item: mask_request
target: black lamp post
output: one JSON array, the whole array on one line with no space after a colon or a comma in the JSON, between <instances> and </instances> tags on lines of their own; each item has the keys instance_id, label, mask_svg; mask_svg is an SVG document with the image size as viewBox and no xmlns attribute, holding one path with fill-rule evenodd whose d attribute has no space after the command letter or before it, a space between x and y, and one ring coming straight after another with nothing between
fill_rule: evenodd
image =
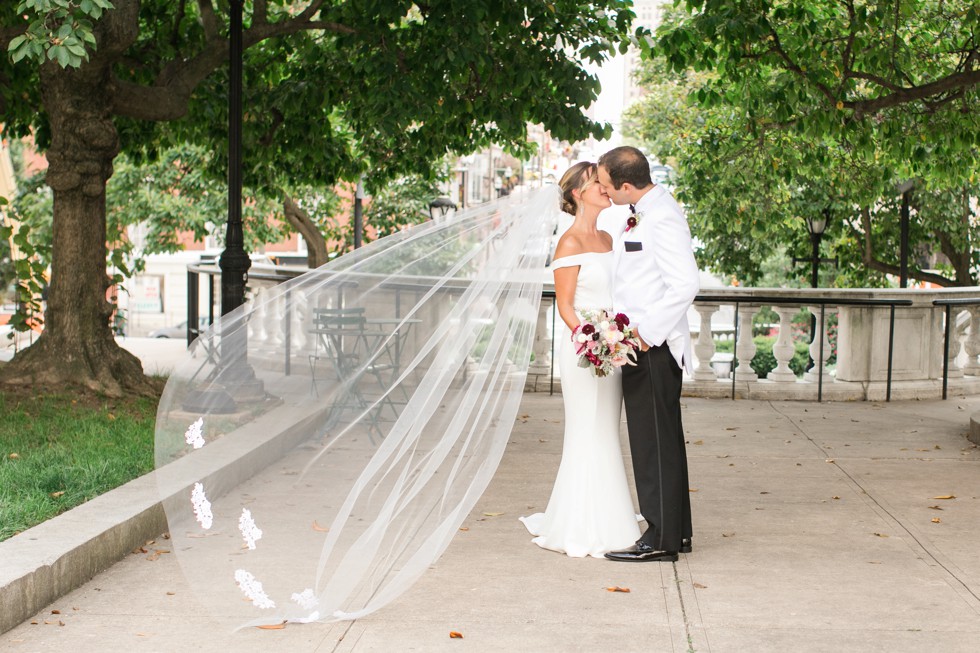
<instances>
[{"instance_id":1,"label":"black lamp post","mask_svg":"<svg viewBox=\"0 0 980 653\"><path fill-rule=\"evenodd\" d=\"M242 216L242 147L243 11L244 0L230 0L229 45L229 75L228 194L228 217L226 227L226 245L219 259L221 273L221 316L226 315L244 304L248 270L252 262L244 248ZM232 394L241 400L258 399L264 395L262 382L256 378L247 360L247 335L244 318L240 316L236 321L222 324L222 331L227 334L220 339L219 376L221 387L206 389L189 396L185 402L185 409L220 413L235 412L238 408Z\"/></svg>"},{"instance_id":2,"label":"black lamp post","mask_svg":"<svg viewBox=\"0 0 980 653\"><path fill-rule=\"evenodd\" d=\"M900 288L906 288L908 283L909 235L910 209L910 197L915 184L914 180L906 180L898 185L896 189L899 194L901 194L902 200L900 215Z\"/></svg>"},{"instance_id":3,"label":"black lamp post","mask_svg":"<svg viewBox=\"0 0 980 653\"><path fill-rule=\"evenodd\" d=\"M360 177L356 186L354 202L354 232L353 245L354 249L362 247L363 233L363 200L364 196L363 183L363 177Z\"/></svg>"},{"instance_id":4,"label":"black lamp post","mask_svg":"<svg viewBox=\"0 0 980 653\"><path fill-rule=\"evenodd\" d=\"M825 261L820 256L820 244L825 230L829 221L830 213L829 209L824 209L820 217L807 217L806 222L811 241L812 247L811 264L811 288L817 288L819 284L819 264Z\"/></svg>"},{"instance_id":5,"label":"black lamp post","mask_svg":"<svg viewBox=\"0 0 980 653\"><path fill-rule=\"evenodd\" d=\"M812 248L810 259L793 257L793 263L805 262L809 261L811 265L811 288L819 288L819 263L830 263L837 264L837 258L820 258L820 243L830 220L831 213L829 208L825 208L819 216L811 216L806 218L806 224L810 237ZM817 336L816 316L811 315L811 343ZM813 366L813 362L811 357L808 369Z\"/></svg>"},{"instance_id":6,"label":"black lamp post","mask_svg":"<svg viewBox=\"0 0 980 653\"><path fill-rule=\"evenodd\" d=\"M806 223L812 246L811 255L809 258L805 258L793 257L793 263L807 262L811 262L811 287L816 289L819 285L819 277L818 275L820 263L833 263L836 267L837 263L837 258L820 258L820 244L824 233L829 223L831 214L829 208L825 208L818 217L810 217L806 218Z\"/></svg>"},{"instance_id":7,"label":"black lamp post","mask_svg":"<svg viewBox=\"0 0 980 653\"><path fill-rule=\"evenodd\" d=\"M248 269L252 263L244 249L242 217L242 158L241 153L242 131L242 80L243 60L242 21L244 0L230 0L230 49L229 62L230 66L229 85L228 184L228 216L226 228L226 246L220 257L219 266L221 270L221 314L225 315L244 303Z\"/></svg>"},{"instance_id":8,"label":"black lamp post","mask_svg":"<svg viewBox=\"0 0 980 653\"><path fill-rule=\"evenodd\" d=\"M430 219L435 220L445 217L450 210L454 210L457 208L456 204L446 197L439 197L429 203L429 207Z\"/></svg>"}]
</instances>

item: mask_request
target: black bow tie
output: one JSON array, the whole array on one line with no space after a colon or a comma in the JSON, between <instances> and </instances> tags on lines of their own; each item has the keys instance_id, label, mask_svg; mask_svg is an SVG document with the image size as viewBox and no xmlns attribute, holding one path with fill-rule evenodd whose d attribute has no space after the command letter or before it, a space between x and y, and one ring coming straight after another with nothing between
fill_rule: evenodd
<instances>
[{"instance_id":1,"label":"black bow tie","mask_svg":"<svg viewBox=\"0 0 980 653\"><path fill-rule=\"evenodd\" d=\"M632 204L630 204L629 207L630 213L634 215L636 214L635 206Z\"/></svg>"}]
</instances>

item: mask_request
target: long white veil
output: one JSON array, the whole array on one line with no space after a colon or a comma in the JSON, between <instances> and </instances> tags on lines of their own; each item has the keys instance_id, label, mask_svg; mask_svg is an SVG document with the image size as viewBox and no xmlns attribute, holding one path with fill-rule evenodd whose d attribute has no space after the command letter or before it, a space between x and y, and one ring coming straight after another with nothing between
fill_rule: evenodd
<instances>
[{"instance_id":1,"label":"long white veil","mask_svg":"<svg viewBox=\"0 0 980 653\"><path fill-rule=\"evenodd\" d=\"M156 464L174 552L199 598L215 616L243 625L358 618L381 607L401 594L441 555L495 473L516 416L530 359L550 241L559 213L559 189L551 187L462 211L445 222L430 222L380 240L279 286L221 319L193 344L170 378L159 406L156 430Z\"/></svg>"}]
</instances>

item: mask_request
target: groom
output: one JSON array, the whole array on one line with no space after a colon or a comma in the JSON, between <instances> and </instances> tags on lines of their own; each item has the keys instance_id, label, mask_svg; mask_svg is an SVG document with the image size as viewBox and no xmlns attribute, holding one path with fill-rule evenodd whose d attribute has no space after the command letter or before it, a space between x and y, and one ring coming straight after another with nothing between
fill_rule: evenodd
<instances>
[{"instance_id":1,"label":"groom","mask_svg":"<svg viewBox=\"0 0 980 653\"><path fill-rule=\"evenodd\" d=\"M699 273L693 254L689 228L683 210L666 189L652 183L648 160L637 148L620 146L604 154L598 161L598 180L615 204L628 204L634 211L615 253L614 310L627 314L641 339L641 351L637 353L637 366L623 366L622 381L633 467L640 510L649 528L630 549L606 553L608 559L634 562L677 561L679 552L690 552L692 531L687 462L680 406L682 368L691 364L691 344L687 312L699 289Z\"/></svg>"}]
</instances>

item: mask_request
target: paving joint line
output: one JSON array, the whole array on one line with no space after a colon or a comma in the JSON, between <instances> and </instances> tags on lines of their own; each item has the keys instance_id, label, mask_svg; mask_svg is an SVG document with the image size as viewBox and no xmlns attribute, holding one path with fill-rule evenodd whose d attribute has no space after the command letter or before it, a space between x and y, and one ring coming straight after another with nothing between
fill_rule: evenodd
<instances>
[{"instance_id":1,"label":"paving joint line","mask_svg":"<svg viewBox=\"0 0 980 653\"><path fill-rule=\"evenodd\" d=\"M917 535L883 503L884 500L876 496L846 469L839 464L835 457L829 455L826 450L813 439L793 418L780 411L770 400L769 404L774 411L788 421L832 463L843 475L873 506L879 514L886 516L899 529L907 534L917 546L919 554L924 556L931 560L947 574L947 579L952 578L959 587L959 590L954 585L954 591L961 591L972 597L977 602L972 606L976 612L980 606L980 596L957 574L952 571L947 564L940 560L937 555L925 546Z\"/></svg>"},{"instance_id":2,"label":"paving joint line","mask_svg":"<svg viewBox=\"0 0 980 653\"><path fill-rule=\"evenodd\" d=\"M676 588L684 629L685 638L688 644L687 653L696 653L694 646L693 638L687 613L683 594L681 590L681 581L677 567L677 561L671 563L674 577L674 583Z\"/></svg>"}]
</instances>

